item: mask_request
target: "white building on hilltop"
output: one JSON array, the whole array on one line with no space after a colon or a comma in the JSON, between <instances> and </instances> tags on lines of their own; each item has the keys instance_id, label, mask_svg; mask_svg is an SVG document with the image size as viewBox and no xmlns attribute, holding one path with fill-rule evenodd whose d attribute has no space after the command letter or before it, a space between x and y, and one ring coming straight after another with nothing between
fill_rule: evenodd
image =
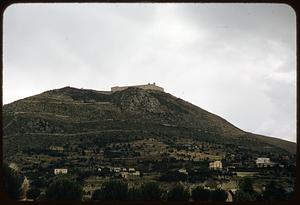
<instances>
[{"instance_id":1,"label":"white building on hilltop","mask_svg":"<svg viewBox=\"0 0 300 205\"><path fill-rule=\"evenodd\" d=\"M126 89L129 88L134 87L146 90L155 90L159 91L164 92L164 89L163 88L158 86L154 83L152 84L148 83L148 84L141 85L125 86L121 86L121 87L119 86L111 87L111 92L121 91Z\"/></svg>"},{"instance_id":2,"label":"white building on hilltop","mask_svg":"<svg viewBox=\"0 0 300 205\"><path fill-rule=\"evenodd\" d=\"M209 164L209 168L212 169L217 170L218 169L222 169L222 162L220 161L213 161L215 162L210 162Z\"/></svg>"}]
</instances>

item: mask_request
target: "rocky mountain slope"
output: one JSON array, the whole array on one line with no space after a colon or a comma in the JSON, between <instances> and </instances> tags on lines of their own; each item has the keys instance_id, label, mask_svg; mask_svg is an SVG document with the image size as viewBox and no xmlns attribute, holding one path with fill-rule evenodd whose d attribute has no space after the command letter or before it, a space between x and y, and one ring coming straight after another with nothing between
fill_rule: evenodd
<instances>
[{"instance_id":1,"label":"rocky mountain slope","mask_svg":"<svg viewBox=\"0 0 300 205\"><path fill-rule=\"evenodd\" d=\"M174 138L191 138L195 140L238 146L245 149L266 152L278 152L296 154L296 144L291 142L245 132L231 124L224 119L172 95L164 92L130 88L117 92L100 91L80 89L69 87L65 87L60 89L52 90L11 103L3 106L3 128L4 156L9 156L28 148L45 147L55 144L75 143L96 144L100 142L129 141L151 137L158 139L166 144L172 143Z\"/></svg>"}]
</instances>

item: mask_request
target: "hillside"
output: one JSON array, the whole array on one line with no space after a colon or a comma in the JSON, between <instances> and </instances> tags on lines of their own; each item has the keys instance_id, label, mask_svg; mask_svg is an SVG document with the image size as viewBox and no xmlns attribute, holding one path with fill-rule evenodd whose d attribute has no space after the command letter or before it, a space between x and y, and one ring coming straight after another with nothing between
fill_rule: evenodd
<instances>
[{"instance_id":1,"label":"hillside","mask_svg":"<svg viewBox=\"0 0 300 205\"><path fill-rule=\"evenodd\" d=\"M69 87L65 87L60 89L52 90L11 103L3 106L4 156L10 156L27 149L47 147L53 144L59 145L84 143L86 145L109 142L131 142L150 137L154 138L168 145L174 143L174 139L180 138L222 144L229 147L233 145L242 149L251 150L262 153L268 152L296 154L296 144L291 142L245 132L231 124L224 119L170 94L164 92L131 88L117 92L100 91L80 89Z\"/></svg>"}]
</instances>

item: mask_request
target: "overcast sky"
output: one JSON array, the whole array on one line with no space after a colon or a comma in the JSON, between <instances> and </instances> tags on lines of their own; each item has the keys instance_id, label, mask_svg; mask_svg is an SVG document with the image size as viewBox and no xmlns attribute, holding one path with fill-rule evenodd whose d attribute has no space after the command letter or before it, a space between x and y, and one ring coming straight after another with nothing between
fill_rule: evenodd
<instances>
[{"instance_id":1,"label":"overcast sky","mask_svg":"<svg viewBox=\"0 0 300 205\"><path fill-rule=\"evenodd\" d=\"M155 4L25 4L13 5L7 8L4 14L4 26L3 31L4 41L3 98L4 104L48 90L69 86L99 90L110 90L110 86L142 84L155 82L168 92L222 117L245 131L296 141L296 17L292 7L282 4Z\"/></svg>"}]
</instances>

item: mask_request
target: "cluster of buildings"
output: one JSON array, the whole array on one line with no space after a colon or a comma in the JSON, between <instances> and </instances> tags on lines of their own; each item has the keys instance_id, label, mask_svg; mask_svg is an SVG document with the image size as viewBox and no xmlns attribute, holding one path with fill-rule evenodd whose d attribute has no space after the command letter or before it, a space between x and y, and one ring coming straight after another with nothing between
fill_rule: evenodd
<instances>
[{"instance_id":1,"label":"cluster of buildings","mask_svg":"<svg viewBox=\"0 0 300 205\"><path fill-rule=\"evenodd\" d=\"M270 158L262 157L260 157L255 160L256 165L258 168L269 167L274 167L275 165L275 163L273 162L271 162ZM209 163L209 168L213 170L221 170L223 168L222 163L221 161L214 161Z\"/></svg>"},{"instance_id":2,"label":"cluster of buildings","mask_svg":"<svg viewBox=\"0 0 300 205\"><path fill-rule=\"evenodd\" d=\"M53 146L53 145L49 147L49 150L60 152L63 152L64 150L65 149L61 146Z\"/></svg>"},{"instance_id":3,"label":"cluster of buildings","mask_svg":"<svg viewBox=\"0 0 300 205\"><path fill-rule=\"evenodd\" d=\"M122 178L129 179L127 178L137 177L141 176L141 175L140 171L136 170L134 169L136 168L128 168L128 169L124 167L120 168L122 167L112 167L114 168L109 168L110 171L112 171L116 174L122 177ZM99 167L98 170L100 172L102 171L103 167Z\"/></svg>"},{"instance_id":4,"label":"cluster of buildings","mask_svg":"<svg viewBox=\"0 0 300 205\"><path fill-rule=\"evenodd\" d=\"M112 167L114 168L109 168L109 170L117 174L126 179L130 178L131 177L138 177L141 175L140 171L135 170L135 168L127 168L129 169L122 167ZM266 167L272 167L276 164L272 162L271 163L270 158L266 158L260 157L262 158L257 158L255 162L256 162L256 166L259 168ZM222 162L220 161L214 161L209 163L209 169L214 170L222 170L223 168ZM68 169L64 168L58 168L54 169L54 175L62 174L66 174L68 173ZM187 173L186 169L179 169L178 172L182 173L187 174ZM98 170L100 173L104 167L99 167Z\"/></svg>"}]
</instances>

